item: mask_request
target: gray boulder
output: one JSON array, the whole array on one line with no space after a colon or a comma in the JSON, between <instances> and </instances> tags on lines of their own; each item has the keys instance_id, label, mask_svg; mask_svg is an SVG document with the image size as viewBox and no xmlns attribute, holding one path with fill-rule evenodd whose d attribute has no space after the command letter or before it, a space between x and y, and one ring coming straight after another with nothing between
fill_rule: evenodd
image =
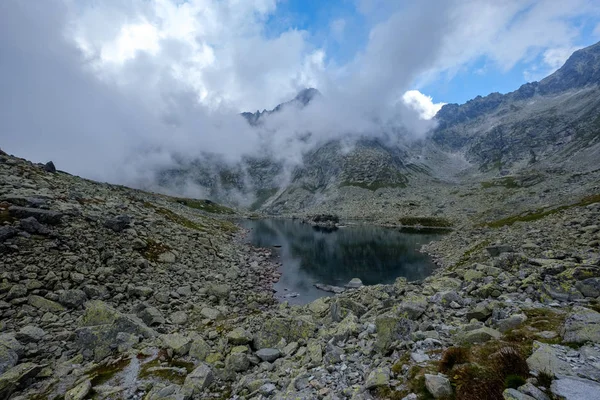
<instances>
[{"instance_id":1,"label":"gray boulder","mask_svg":"<svg viewBox=\"0 0 600 400\"><path fill-rule=\"evenodd\" d=\"M40 328L36 326L31 325L27 325L20 330L16 335L17 340L23 343L34 343L40 341L44 337L46 333Z\"/></svg>"},{"instance_id":2,"label":"gray boulder","mask_svg":"<svg viewBox=\"0 0 600 400\"><path fill-rule=\"evenodd\" d=\"M281 317L265 319L261 321L262 325L260 329L255 333L253 343L255 348L259 349L276 347L280 340L284 339L288 342L294 342L300 340L305 340L313 336L316 330L316 326L309 317L298 316L293 318L281 318Z\"/></svg>"},{"instance_id":3,"label":"gray boulder","mask_svg":"<svg viewBox=\"0 0 600 400\"><path fill-rule=\"evenodd\" d=\"M0 334L0 374L2 374L9 369L16 365L18 361L20 356L24 355L24 348L22 344L17 340L13 334Z\"/></svg>"},{"instance_id":4,"label":"gray boulder","mask_svg":"<svg viewBox=\"0 0 600 400\"><path fill-rule=\"evenodd\" d=\"M589 297L596 298L600 296L600 278L594 277L595 278L590 278L580 281L575 284L576 287L584 296Z\"/></svg>"},{"instance_id":5,"label":"gray boulder","mask_svg":"<svg viewBox=\"0 0 600 400\"><path fill-rule=\"evenodd\" d=\"M22 207L16 206L10 206L9 209L9 214L14 217L19 219L23 219L33 217L39 222L44 224L55 225L60 223L64 215L60 212L35 208Z\"/></svg>"},{"instance_id":6,"label":"gray boulder","mask_svg":"<svg viewBox=\"0 0 600 400\"><path fill-rule=\"evenodd\" d=\"M31 217L20 220L20 227L25 231L31 234L35 234L46 235L51 232L49 228L42 224L38 222L37 218Z\"/></svg>"},{"instance_id":7,"label":"gray boulder","mask_svg":"<svg viewBox=\"0 0 600 400\"><path fill-rule=\"evenodd\" d=\"M573 370L569 363L559 358L557 351L554 346L538 342L534 342L533 349L534 350L530 357L526 359L529 369L535 372L544 372L552 376L561 375L573 375Z\"/></svg>"},{"instance_id":8,"label":"gray boulder","mask_svg":"<svg viewBox=\"0 0 600 400\"><path fill-rule=\"evenodd\" d=\"M104 222L104 226L109 229L113 230L115 232L120 232L126 229L130 226L131 221L131 217L127 215L121 215L116 217L109 219Z\"/></svg>"},{"instance_id":9,"label":"gray boulder","mask_svg":"<svg viewBox=\"0 0 600 400\"><path fill-rule=\"evenodd\" d=\"M10 226L4 226L0 227L0 243L1 243L17 235L18 231L14 228Z\"/></svg>"},{"instance_id":10,"label":"gray boulder","mask_svg":"<svg viewBox=\"0 0 600 400\"><path fill-rule=\"evenodd\" d=\"M563 336L563 341L566 343L584 343L589 341L591 342L600 343L600 313L583 307L576 306L568 316L565 321Z\"/></svg>"},{"instance_id":11,"label":"gray boulder","mask_svg":"<svg viewBox=\"0 0 600 400\"><path fill-rule=\"evenodd\" d=\"M146 307L137 313L138 317L142 319L148 326L156 326L164 324L166 321L161 311L155 307Z\"/></svg>"},{"instance_id":12,"label":"gray boulder","mask_svg":"<svg viewBox=\"0 0 600 400\"><path fill-rule=\"evenodd\" d=\"M551 387L551 392L558 398L569 400L600 400L600 384L590 380L574 377L561 377L553 381Z\"/></svg>"},{"instance_id":13,"label":"gray boulder","mask_svg":"<svg viewBox=\"0 0 600 400\"><path fill-rule=\"evenodd\" d=\"M400 317L391 313L387 313L377 317L375 322L377 335L376 348L380 352L385 353L389 350L393 342L397 340L404 340L410 337L410 335L415 329L415 323L406 318Z\"/></svg>"},{"instance_id":14,"label":"gray boulder","mask_svg":"<svg viewBox=\"0 0 600 400\"><path fill-rule=\"evenodd\" d=\"M425 385L427 389L435 399L449 397L452 395L452 388L449 380L446 376L439 374L440 375L425 374Z\"/></svg>"},{"instance_id":15,"label":"gray boulder","mask_svg":"<svg viewBox=\"0 0 600 400\"><path fill-rule=\"evenodd\" d=\"M197 398L201 398L201 393L214 381L214 376L212 370L209 365L202 363L192 371L185 379L182 391L185 399Z\"/></svg>"},{"instance_id":16,"label":"gray boulder","mask_svg":"<svg viewBox=\"0 0 600 400\"><path fill-rule=\"evenodd\" d=\"M69 308L76 309L83 305L87 299L87 296L84 291L77 289L73 289L69 290L65 290L60 293L58 299L59 303Z\"/></svg>"},{"instance_id":17,"label":"gray boulder","mask_svg":"<svg viewBox=\"0 0 600 400\"><path fill-rule=\"evenodd\" d=\"M36 364L27 362L13 367L0 375L0 399L9 399L12 393L20 389L27 387L32 379L41 371L42 367Z\"/></svg>"},{"instance_id":18,"label":"gray boulder","mask_svg":"<svg viewBox=\"0 0 600 400\"><path fill-rule=\"evenodd\" d=\"M280 357L281 357L281 353L278 349L272 348L264 348L257 351L256 354L262 361L271 362L273 362Z\"/></svg>"}]
</instances>

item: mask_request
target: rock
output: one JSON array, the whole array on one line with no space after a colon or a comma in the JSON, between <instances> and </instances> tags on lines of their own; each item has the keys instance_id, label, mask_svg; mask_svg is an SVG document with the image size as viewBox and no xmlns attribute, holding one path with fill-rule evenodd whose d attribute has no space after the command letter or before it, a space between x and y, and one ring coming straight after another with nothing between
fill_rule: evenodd
<instances>
[{"instance_id":1,"label":"rock","mask_svg":"<svg viewBox=\"0 0 600 400\"><path fill-rule=\"evenodd\" d=\"M40 223L33 217L21 219L19 223L21 228L22 229L31 234L35 234L46 235L50 233L50 229Z\"/></svg>"},{"instance_id":2,"label":"rock","mask_svg":"<svg viewBox=\"0 0 600 400\"><path fill-rule=\"evenodd\" d=\"M0 334L0 374L4 374L3 373L16 365L18 361L20 356L22 356L24 352L24 348L22 344L17 340L13 334Z\"/></svg>"},{"instance_id":3,"label":"rock","mask_svg":"<svg viewBox=\"0 0 600 400\"><path fill-rule=\"evenodd\" d=\"M191 347L192 342L190 338L179 333L174 333L170 334L161 335L160 338L162 343L165 348L172 350L174 354L181 356L185 356L189 351Z\"/></svg>"},{"instance_id":4,"label":"rock","mask_svg":"<svg viewBox=\"0 0 600 400\"><path fill-rule=\"evenodd\" d=\"M264 348L274 348L282 338L289 342L293 342L301 339L305 340L313 336L317 326L307 317L300 316L292 318L282 318L280 317L267 319L261 321L262 327L255 333L253 343L255 348L261 349Z\"/></svg>"},{"instance_id":5,"label":"rock","mask_svg":"<svg viewBox=\"0 0 600 400\"><path fill-rule=\"evenodd\" d=\"M508 331L517 327L527 320L526 314L516 314L504 319L500 320L496 323L496 327L500 333L504 333Z\"/></svg>"},{"instance_id":6,"label":"rock","mask_svg":"<svg viewBox=\"0 0 600 400\"><path fill-rule=\"evenodd\" d=\"M576 306L568 316L565 321L563 337L563 341L566 343L584 343L589 341L591 342L600 343L600 313L583 307Z\"/></svg>"},{"instance_id":7,"label":"rock","mask_svg":"<svg viewBox=\"0 0 600 400\"><path fill-rule=\"evenodd\" d=\"M472 282L470 281L481 279L484 275L484 273L480 271L472 269L468 269L464 274L463 279L467 282Z\"/></svg>"},{"instance_id":8,"label":"rock","mask_svg":"<svg viewBox=\"0 0 600 400\"><path fill-rule=\"evenodd\" d=\"M368 390L386 386L388 386L390 381L390 370L387 368L377 368L370 372L365 382L365 386Z\"/></svg>"},{"instance_id":9,"label":"rock","mask_svg":"<svg viewBox=\"0 0 600 400\"><path fill-rule=\"evenodd\" d=\"M263 395L268 397L275 393L277 389L277 388L274 384L270 383L266 383L259 388L259 393Z\"/></svg>"},{"instance_id":10,"label":"rock","mask_svg":"<svg viewBox=\"0 0 600 400\"><path fill-rule=\"evenodd\" d=\"M241 352L233 353L228 355L225 362L226 368L232 371L237 372L242 372L247 370L250 366L250 362L247 355Z\"/></svg>"},{"instance_id":11,"label":"rock","mask_svg":"<svg viewBox=\"0 0 600 400\"><path fill-rule=\"evenodd\" d=\"M156 326L164 324L166 321L161 311L155 307L146 307L137 314L140 319L149 326Z\"/></svg>"},{"instance_id":12,"label":"rock","mask_svg":"<svg viewBox=\"0 0 600 400\"><path fill-rule=\"evenodd\" d=\"M387 352L394 341L407 339L414 329L413 322L405 318L399 317L389 313L378 316L375 321L377 336L376 349L383 353Z\"/></svg>"},{"instance_id":13,"label":"rock","mask_svg":"<svg viewBox=\"0 0 600 400\"><path fill-rule=\"evenodd\" d=\"M417 319L425 312L427 305L427 301L426 297L422 296L413 296L403 300L399 306L399 312L405 314L406 318L413 320Z\"/></svg>"},{"instance_id":14,"label":"rock","mask_svg":"<svg viewBox=\"0 0 600 400\"><path fill-rule=\"evenodd\" d=\"M526 384L519 387L518 391L526 395L530 396L535 400L550 400L550 397L545 393L541 390L528 381Z\"/></svg>"},{"instance_id":15,"label":"rock","mask_svg":"<svg viewBox=\"0 0 600 400\"><path fill-rule=\"evenodd\" d=\"M492 314L492 310L485 304L481 303L479 303L473 308L467 312L466 316L468 320L475 319L480 321L484 321L488 319Z\"/></svg>"},{"instance_id":16,"label":"rock","mask_svg":"<svg viewBox=\"0 0 600 400\"><path fill-rule=\"evenodd\" d=\"M126 229L130 226L131 222L131 217L127 215L119 215L119 216L109 219L104 222L104 226L109 229L113 230L115 232L120 232Z\"/></svg>"},{"instance_id":17,"label":"rock","mask_svg":"<svg viewBox=\"0 0 600 400\"><path fill-rule=\"evenodd\" d=\"M11 226L1 226L0 229L0 243L1 243L17 235L18 231L14 228Z\"/></svg>"},{"instance_id":18,"label":"rock","mask_svg":"<svg viewBox=\"0 0 600 400\"><path fill-rule=\"evenodd\" d=\"M557 354L557 352L553 346L535 341L533 345L533 352L529 358L527 358L527 364L530 370L537 372L545 372L552 376L561 375L573 375L573 370L569 363L560 359Z\"/></svg>"},{"instance_id":19,"label":"rock","mask_svg":"<svg viewBox=\"0 0 600 400\"><path fill-rule=\"evenodd\" d=\"M92 388L91 380L87 379L72 389L67 392L64 397L64 400L84 400L90 392Z\"/></svg>"},{"instance_id":20,"label":"rock","mask_svg":"<svg viewBox=\"0 0 600 400\"><path fill-rule=\"evenodd\" d=\"M25 297L27 294L27 288L23 285L19 284L15 284L14 286L13 284L7 294L5 299L9 301L13 299Z\"/></svg>"},{"instance_id":21,"label":"rock","mask_svg":"<svg viewBox=\"0 0 600 400\"><path fill-rule=\"evenodd\" d=\"M190 356L199 360L203 362L211 351L211 349L207 342L203 339L199 337L192 339L191 345L189 351Z\"/></svg>"},{"instance_id":22,"label":"rock","mask_svg":"<svg viewBox=\"0 0 600 400\"><path fill-rule=\"evenodd\" d=\"M220 311L211 308L205 307L206 308L202 308L200 312L202 316L209 319L214 320L220 319L222 315Z\"/></svg>"},{"instance_id":23,"label":"rock","mask_svg":"<svg viewBox=\"0 0 600 400\"><path fill-rule=\"evenodd\" d=\"M229 295L231 291L231 287L229 285L223 284L212 284L208 286L207 290L207 294L216 296L218 298L227 298Z\"/></svg>"},{"instance_id":24,"label":"rock","mask_svg":"<svg viewBox=\"0 0 600 400\"><path fill-rule=\"evenodd\" d=\"M505 390L504 389L503 396L504 400L536 400L536 399L515 389L510 388Z\"/></svg>"},{"instance_id":25,"label":"rock","mask_svg":"<svg viewBox=\"0 0 600 400\"><path fill-rule=\"evenodd\" d=\"M364 286L362 281L358 278L353 278L345 285L347 288L351 288L356 289L361 287Z\"/></svg>"},{"instance_id":26,"label":"rock","mask_svg":"<svg viewBox=\"0 0 600 400\"><path fill-rule=\"evenodd\" d=\"M27 362L13 367L0 375L0 399L7 399L17 390L28 386L31 380L41 371L42 367L33 363Z\"/></svg>"},{"instance_id":27,"label":"rock","mask_svg":"<svg viewBox=\"0 0 600 400\"><path fill-rule=\"evenodd\" d=\"M465 344L474 344L486 342L490 340L494 340L499 339L502 335L500 332L494 329L486 327L482 327L474 330L468 331L460 335L459 336L459 342Z\"/></svg>"},{"instance_id":28,"label":"rock","mask_svg":"<svg viewBox=\"0 0 600 400\"><path fill-rule=\"evenodd\" d=\"M600 278L597 277L593 278L589 278L582 281L576 282L575 286L584 296L589 297L596 298L600 296Z\"/></svg>"},{"instance_id":29,"label":"rock","mask_svg":"<svg viewBox=\"0 0 600 400\"><path fill-rule=\"evenodd\" d=\"M309 310L318 316L322 316L326 314L330 307L327 303L325 299L326 298L321 297L310 303L308 305Z\"/></svg>"},{"instance_id":30,"label":"rock","mask_svg":"<svg viewBox=\"0 0 600 400\"><path fill-rule=\"evenodd\" d=\"M354 314L349 314L346 318L337 325L333 334L336 342L349 340L347 339L355 336L359 333L358 318Z\"/></svg>"},{"instance_id":31,"label":"rock","mask_svg":"<svg viewBox=\"0 0 600 400\"><path fill-rule=\"evenodd\" d=\"M314 286L318 289L327 292L339 294L345 292L346 289L341 287L330 285L323 284L319 283L314 284Z\"/></svg>"},{"instance_id":32,"label":"rock","mask_svg":"<svg viewBox=\"0 0 600 400\"><path fill-rule=\"evenodd\" d=\"M175 254L171 252L167 251L162 253L158 255L158 260L160 263L171 264L175 263L177 259Z\"/></svg>"},{"instance_id":33,"label":"rock","mask_svg":"<svg viewBox=\"0 0 600 400\"><path fill-rule=\"evenodd\" d=\"M228 342L234 345L246 345L252 341L252 335L248 332L242 328L237 328L227 334Z\"/></svg>"},{"instance_id":34,"label":"rock","mask_svg":"<svg viewBox=\"0 0 600 400\"><path fill-rule=\"evenodd\" d=\"M103 302L98 300L87 302L85 312L80 321L80 327L76 332L76 342L81 349L85 358L94 358L95 361L100 361L117 349L115 347L117 337L120 332L123 332L148 338L156 337L156 333L135 316L122 314Z\"/></svg>"},{"instance_id":35,"label":"rock","mask_svg":"<svg viewBox=\"0 0 600 400\"><path fill-rule=\"evenodd\" d=\"M182 311L176 311L170 315L170 318L173 323L179 325L184 325L186 324L188 320L188 316L186 312Z\"/></svg>"},{"instance_id":36,"label":"rock","mask_svg":"<svg viewBox=\"0 0 600 400\"><path fill-rule=\"evenodd\" d=\"M53 162L51 161L50 161L46 163L43 168L45 172L54 173L56 172L56 168Z\"/></svg>"},{"instance_id":37,"label":"rock","mask_svg":"<svg viewBox=\"0 0 600 400\"><path fill-rule=\"evenodd\" d=\"M418 364L421 363L425 362L430 360L430 357L428 355L421 352L412 352L410 356L413 361Z\"/></svg>"},{"instance_id":38,"label":"rock","mask_svg":"<svg viewBox=\"0 0 600 400\"><path fill-rule=\"evenodd\" d=\"M152 288L145 286L137 286L129 288L128 292L131 296L138 297L142 297L147 298L151 296L154 291Z\"/></svg>"},{"instance_id":39,"label":"rock","mask_svg":"<svg viewBox=\"0 0 600 400\"><path fill-rule=\"evenodd\" d=\"M52 225L56 225L60 223L63 217L62 213L55 211L33 208L14 206L10 206L9 211L10 215L14 217L19 219L23 219L33 217L39 222L45 224Z\"/></svg>"},{"instance_id":40,"label":"rock","mask_svg":"<svg viewBox=\"0 0 600 400\"><path fill-rule=\"evenodd\" d=\"M450 382L446 376L440 374L436 375L429 374L425 374L425 385L427 389L431 394L436 399L448 397L452 396L452 388Z\"/></svg>"},{"instance_id":41,"label":"rock","mask_svg":"<svg viewBox=\"0 0 600 400\"><path fill-rule=\"evenodd\" d=\"M360 318L363 315L368 311L365 306L349 298L342 297L344 298L338 298L334 301L343 309L348 310Z\"/></svg>"},{"instance_id":42,"label":"rock","mask_svg":"<svg viewBox=\"0 0 600 400\"><path fill-rule=\"evenodd\" d=\"M590 380L574 377L561 377L553 381L551 385L551 392L559 398L569 400L600 400L600 384Z\"/></svg>"},{"instance_id":43,"label":"rock","mask_svg":"<svg viewBox=\"0 0 600 400\"><path fill-rule=\"evenodd\" d=\"M17 340L23 343L34 343L40 341L44 337L46 333L40 328L36 326L31 325L27 325L20 330L16 335Z\"/></svg>"},{"instance_id":44,"label":"rock","mask_svg":"<svg viewBox=\"0 0 600 400\"><path fill-rule=\"evenodd\" d=\"M273 362L280 357L281 357L281 353L280 350L273 348L264 348L257 351L256 354L262 361L271 362Z\"/></svg>"},{"instance_id":45,"label":"rock","mask_svg":"<svg viewBox=\"0 0 600 400\"><path fill-rule=\"evenodd\" d=\"M214 381L214 376L211 367L205 363L201 363L199 366L194 369L191 373L186 376L182 390L185 399L200 398L202 391L210 385Z\"/></svg>"},{"instance_id":46,"label":"rock","mask_svg":"<svg viewBox=\"0 0 600 400\"><path fill-rule=\"evenodd\" d=\"M506 245L497 245L493 246L490 246L486 247L487 252L488 252L491 257L496 257L503 253L513 253L514 249L510 246Z\"/></svg>"},{"instance_id":47,"label":"rock","mask_svg":"<svg viewBox=\"0 0 600 400\"><path fill-rule=\"evenodd\" d=\"M65 290L60 293L58 299L59 303L68 308L72 308L74 309L78 308L83 305L87 298L86 294L82 290L76 289L69 290Z\"/></svg>"}]
</instances>

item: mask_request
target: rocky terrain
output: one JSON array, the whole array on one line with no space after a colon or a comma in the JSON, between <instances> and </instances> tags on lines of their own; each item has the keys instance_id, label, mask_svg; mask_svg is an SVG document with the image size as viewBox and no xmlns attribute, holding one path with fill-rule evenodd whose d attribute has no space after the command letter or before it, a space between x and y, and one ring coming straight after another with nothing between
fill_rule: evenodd
<instances>
[{"instance_id":1,"label":"rocky terrain","mask_svg":"<svg viewBox=\"0 0 600 400\"><path fill-rule=\"evenodd\" d=\"M57 170L53 164L35 164L0 152L0 399L328 399L582 399L600 399L600 187L598 109L599 44L577 52L554 75L506 95L494 94L461 105L446 105L438 115L439 126L429 140L392 147L379 140L359 140L351 152L339 152L340 143L330 143L306 156L305 165L296 171L288 187L271 186L279 167L268 160L250 160L238 171L187 169L164 172L162 179L170 181L189 173L217 191L225 186L238 191L240 182L253 178L254 210L281 215L327 215L326 221L359 218L381 224L453 229L448 235L424 248L441 267L421 283L398 279L393 285L363 286L353 279L344 292L300 307L274 301L272 283L278 281L278 265L268 250L254 249L244 243L244 232L232 222L243 214L210 201L178 198L90 181ZM292 102L305 106L316 94L309 90ZM252 125L278 110L246 115Z\"/></svg>"}]
</instances>

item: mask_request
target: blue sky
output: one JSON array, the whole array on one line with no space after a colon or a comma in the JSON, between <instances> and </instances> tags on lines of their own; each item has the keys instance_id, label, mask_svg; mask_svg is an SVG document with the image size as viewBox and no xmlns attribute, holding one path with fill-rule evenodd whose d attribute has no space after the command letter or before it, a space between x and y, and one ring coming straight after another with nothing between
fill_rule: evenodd
<instances>
[{"instance_id":1,"label":"blue sky","mask_svg":"<svg viewBox=\"0 0 600 400\"><path fill-rule=\"evenodd\" d=\"M390 4L406 2L378 0L361 2L373 4L369 14L360 9L360 0L282 0L278 2L276 11L269 18L265 27L267 35L276 35L290 28L306 31L312 44L325 49L328 62L337 65L344 64L352 60L355 55L367 46L370 29L378 22L385 18ZM500 65L488 54L473 58L453 71L439 74L432 82L414 82L415 88L432 97L436 102L455 103L463 103L479 95L486 95L493 92L505 93L515 90L524 83L541 79L554 71L559 64L548 65L544 60L544 52L552 48L542 43L537 47L534 42L531 48L513 65L507 68ZM568 42L566 55L579 48L585 47L600 41L600 19L598 13L588 13L584 15L575 13L573 17L566 15L564 19L577 32ZM335 21L343 21L344 31L342 38L336 38L332 28ZM528 11L539 12L532 9L533 5L515 14L509 24L516 24ZM553 29L550 24L547 29ZM543 29L540 36L544 36Z\"/></svg>"}]
</instances>

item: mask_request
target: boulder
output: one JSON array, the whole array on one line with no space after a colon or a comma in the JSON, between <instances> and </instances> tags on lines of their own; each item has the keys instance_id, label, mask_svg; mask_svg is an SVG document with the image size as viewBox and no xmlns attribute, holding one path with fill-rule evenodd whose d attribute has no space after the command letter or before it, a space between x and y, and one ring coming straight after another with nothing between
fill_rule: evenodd
<instances>
[{"instance_id":1,"label":"boulder","mask_svg":"<svg viewBox=\"0 0 600 400\"><path fill-rule=\"evenodd\" d=\"M589 278L582 281L576 282L575 286L584 296L589 297L596 298L600 296L600 278L596 277L592 278Z\"/></svg>"},{"instance_id":2,"label":"boulder","mask_svg":"<svg viewBox=\"0 0 600 400\"><path fill-rule=\"evenodd\" d=\"M446 376L439 374L440 375L425 374L425 385L427 389L431 394L436 399L449 397L452 396L452 387L449 380Z\"/></svg>"},{"instance_id":3,"label":"boulder","mask_svg":"<svg viewBox=\"0 0 600 400\"><path fill-rule=\"evenodd\" d=\"M17 235L18 231L14 228L11 226L1 226L0 229L0 243L1 243Z\"/></svg>"},{"instance_id":4,"label":"boulder","mask_svg":"<svg viewBox=\"0 0 600 400\"><path fill-rule=\"evenodd\" d=\"M27 325L20 330L16 335L17 340L23 343L34 343L40 341L44 337L46 333L40 328L36 326L32 325Z\"/></svg>"},{"instance_id":5,"label":"boulder","mask_svg":"<svg viewBox=\"0 0 600 400\"><path fill-rule=\"evenodd\" d=\"M505 390L502 394L504 400L537 400L535 398L523 393L518 390L510 388Z\"/></svg>"},{"instance_id":6,"label":"boulder","mask_svg":"<svg viewBox=\"0 0 600 400\"><path fill-rule=\"evenodd\" d=\"M264 348L262 349L261 349L256 352L256 356L260 358L263 361L269 362L273 362L280 357L281 357L281 353L280 350L273 348Z\"/></svg>"},{"instance_id":7,"label":"boulder","mask_svg":"<svg viewBox=\"0 0 600 400\"><path fill-rule=\"evenodd\" d=\"M174 333L170 334L161 335L160 338L162 343L165 348L172 350L175 355L183 356L187 355L191 347L192 341L189 337L179 333Z\"/></svg>"},{"instance_id":8,"label":"boulder","mask_svg":"<svg viewBox=\"0 0 600 400\"><path fill-rule=\"evenodd\" d=\"M376 368L370 372L366 380L365 385L366 389L370 390L371 389L388 386L390 382L390 370L387 368Z\"/></svg>"},{"instance_id":9,"label":"boulder","mask_svg":"<svg viewBox=\"0 0 600 400\"><path fill-rule=\"evenodd\" d=\"M161 311L155 307L147 307L143 309L138 313L137 312L138 317L142 319L148 326L157 326L165 323L166 321Z\"/></svg>"},{"instance_id":10,"label":"boulder","mask_svg":"<svg viewBox=\"0 0 600 400\"><path fill-rule=\"evenodd\" d=\"M216 320L222 317L222 316L221 312L217 310L212 308L205 307L201 309L200 314L206 318L210 319L211 320Z\"/></svg>"},{"instance_id":11,"label":"boulder","mask_svg":"<svg viewBox=\"0 0 600 400\"><path fill-rule=\"evenodd\" d=\"M347 288L351 288L355 289L360 288L363 286L364 286L362 281L358 278L353 278L345 285Z\"/></svg>"},{"instance_id":12,"label":"boulder","mask_svg":"<svg viewBox=\"0 0 600 400\"><path fill-rule=\"evenodd\" d=\"M600 383L577 377L561 377L553 381L551 385L551 391L557 398L571 400L600 400Z\"/></svg>"},{"instance_id":13,"label":"boulder","mask_svg":"<svg viewBox=\"0 0 600 400\"><path fill-rule=\"evenodd\" d=\"M55 225L59 224L63 218L63 214L59 212L55 211L48 210L36 208L21 207L17 206L10 206L9 209L9 214L14 217L19 219L23 219L33 217L39 222L44 224Z\"/></svg>"},{"instance_id":14,"label":"boulder","mask_svg":"<svg viewBox=\"0 0 600 400\"><path fill-rule=\"evenodd\" d=\"M291 318L285 318L279 317L262 320L262 327L255 333L253 343L255 348L259 349L276 347L280 340L284 339L288 342L293 342L302 339L306 340L314 335L317 326L312 322L310 318L302 316Z\"/></svg>"},{"instance_id":15,"label":"boulder","mask_svg":"<svg viewBox=\"0 0 600 400\"><path fill-rule=\"evenodd\" d=\"M131 222L131 217L127 215L119 215L119 216L109 219L104 222L104 226L109 229L115 232L120 232L126 229L130 226Z\"/></svg>"},{"instance_id":16,"label":"boulder","mask_svg":"<svg viewBox=\"0 0 600 400\"><path fill-rule=\"evenodd\" d=\"M237 328L227 334L228 342L234 345L246 345L252 341L252 335L248 332L242 328Z\"/></svg>"},{"instance_id":17,"label":"boulder","mask_svg":"<svg viewBox=\"0 0 600 400\"><path fill-rule=\"evenodd\" d=\"M86 293L81 290L77 289L73 289L69 290L65 290L60 293L58 299L59 303L68 308L76 309L83 305L87 299Z\"/></svg>"},{"instance_id":18,"label":"boulder","mask_svg":"<svg viewBox=\"0 0 600 400\"><path fill-rule=\"evenodd\" d=\"M399 308L399 312L403 314L409 319L414 320L418 319L425 311L427 307L427 298L424 296L412 296L407 298L406 298L400 303Z\"/></svg>"},{"instance_id":19,"label":"boulder","mask_svg":"<svg viewBox=\"0 0 600 400\"><path fill-rule=\"evenodd\" d=\"M147 338L152 338L156 336L156 333L135 316L122 314L102 301L96 300L87 302L84 315L80 318L80 327L76 331L76 342L81 349L85 358L92 358L96 361L100 361L112 353L115 349L118 334L122 332Z\"/></svg>"},{"instance_id":20,"label":"boulder","mask_svg":"<svg viewBox=\"0 0 600 400\"><path fill-rule=\"evenodd\" d=\"M33 217L28 217L20 220L20 227L25 231L31 234L35 234L46 235L50 233L50 229L44 225L40 223Z\"/></svg>"},{"instance_id":21,"label":"boulder","mask_svg":"<svg viewBox=\"0 0 600 400\"><path fill-rule=\"evenodd\" d=\"M27 294L27 288L23 285L19 284L15 284L10 287L5 299L9 301L13 299L25 297Z\"/></svg>"},{"instance_id":22,"label":"boulder","mask_svg":"<svg viewBox=\"0 0 600 400\"><path fill-rule=\"evenodd\" d=\"M553 346L536 341L533 345L533 352L529 358L527 358L527 364L530 370L538 373L540 372L544 372L552 376L563 375L574 375L573 370L569 363L560 359L558 356L557 351Z\"/></svg>"},{"instance_id":23,"label":"boulder","mask_svg":"<svg viewBox=\"0 0 600 400\"><path fill-rule=\"evenodd\" d=\"M498 331L488 327L484 327L465 332L458 337L458 341L463 344L474 344L486 342L492 340L498 339L503 335Z\"/></svg>"},{"instance_id":24,"label":"boulder","mask_svg":"<svg viewBox=\"0 0 600 400\"><path fill-rule=\"evenodd\" d=\"M28 386L30 381L41 371L42 367L33 363L27 362L13 367L0 375L0 399L9 399L12 393L20 389Z\"/></svg>"},{"instance_id":25,"label":"boulder","mask_svg":"<svg viewBox=\"0 0 600 400\"><path fill-rule=\"evenodd\" d=\"M376 327L377 339L375 347L379 351L383 353L387 352L394 341L408 339L415 328L414 323L409 319L397 316L391 313L387 313L377 317L375 323Z\"/></svg>"},{"instance_id":26,"label":"boulder","mask_svg":"<svg viewBox=\"0 0 600 400\"><path fill-rule=\"evenodd\" d=\"M56 172L56 168L53 162L51 161L50 161L43 165L43 170L50 173L54 173Z\"/></svg>"},{"instance_id":27,"label":"boulder","mask_svg":"<svg viewBox=\"0 0 600 400\"><path fill-rule=\"evenodd\" d=\"M67 392L64 397L64 400L83 400L87 397L90 392L92 388L91 380L87 379L82 382Z\"/></svg>"},{"instance_id":28,"label":"boulder","mask_svg":"<svg viewBox=\"0 0 600 400\"><path fill-rule=\"evenodd\" d=\"M5 334L0 334L0 374L4 374L3 373L16 365L18 361L20 356L24 355L24 346L17 340L13 334Z\"/></svg>"},{"instance_id":29,"label":"boulder","mask_svg":"<svg viewBox=\"0 0 600 400\"><path fill-rule=\"evenodd\" d=\"M199 360L203 362L211 351L211 349L207 342L203 338L197 337L192 340L189 351L190 356Z\"/></svg>"},{"instance_id":30,"label":"boulder","mask_svg":"<svg viewBox=\"0 0 600 400\"><path fill-rule=\"evenodd\" d=\"M577 305L568 316L565 321L563 336L563 341L566 343L584 343L589 341L591 342L600 343L600 313Z\"/></svg>"},{"instance_id":31,"label":"boulder","mask_svg":"<svg viewBox=\"0 0 600 400\"><path fill-rule=\"evenodd\" d=\"M185 399L197 398L201 398L201 393L214 381L214 376L211 367L204 363L202 363L191 372L191 373L186 376L182 390Z\"/></svg>"},{"instance_id":32,"label":"boulder","mask_svg":"<svg viewBox=\"0 0 600 400\"><path fill-rule=\"evenodd\" d=\"M514 248L508 245L493 245L495 246L490 246L486 247L486 249L488 253L491 257L496 257L502 254L503 253L510 253L514 252Z\"/></svg>"},{"instance_id":33,"label":"boulder","mask_svg":"<svg viewBox=\"0 0 600 400\"><path fill-rule=\"evenodd\" d=\"M207 293L210 295L214 295L218 298L227 298L229 295L231 291L231 287L229 285L225 284L210 284L207 289Z\"/></svg>"},{"instance_id":34,"label":"boulder","mask_svg":"<svg viewBox=\"0 0 600 400\"><path fill-rule=\"evenodd\" d=\"M242 352L238 352L229 354L225 361L226 368L231 371L238 372L242 372L247 370L250 366L250 362L247 355Z\"/></svg>"}]
</instances>

